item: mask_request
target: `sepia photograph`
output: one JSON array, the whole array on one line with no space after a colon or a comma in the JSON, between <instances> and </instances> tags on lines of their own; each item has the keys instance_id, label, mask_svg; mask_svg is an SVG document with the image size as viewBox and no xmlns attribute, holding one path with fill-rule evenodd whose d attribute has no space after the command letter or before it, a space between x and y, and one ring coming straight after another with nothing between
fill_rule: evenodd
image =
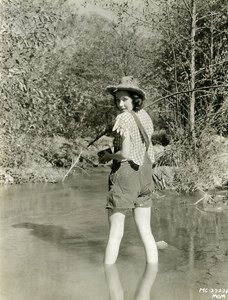
<instances>
[{"instance_id":1,"label":"sepia photograph","mask_svg":"<svg viewBox=\"0 0 228 300\"><path fill-rule=\"evenodd\" d=\"M0 300L195 300L228 299L228 3L224 0L0 0Z\"/></svg>"}]
</instances>

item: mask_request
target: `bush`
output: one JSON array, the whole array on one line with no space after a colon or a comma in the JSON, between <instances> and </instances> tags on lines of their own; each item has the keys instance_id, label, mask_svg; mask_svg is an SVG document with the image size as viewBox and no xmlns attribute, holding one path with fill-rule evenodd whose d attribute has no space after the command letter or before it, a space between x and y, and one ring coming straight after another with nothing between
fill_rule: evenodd
<instances>
[{"instance_id":1,"label":"bush","mask_svg":"<svg viewBox=\"0 0 228 300\"><path fill-rule=\"evenodd\" d=\"M160 159L159 163L163 165L169 165L177 167L176 172L174 185L178 191L191 192L198 189L205 190L212 189L222 185L227 179L225 178L228 166L227 160L221 159L227 153L224 147L228 148L227 139L214 134L214 132L206 129L197 139L194 145L191 141L190 137L184 132L177 131L178 139L174 138L169 146L165 148L165 151L163 155Z\"/></svg>"}]
</instances>

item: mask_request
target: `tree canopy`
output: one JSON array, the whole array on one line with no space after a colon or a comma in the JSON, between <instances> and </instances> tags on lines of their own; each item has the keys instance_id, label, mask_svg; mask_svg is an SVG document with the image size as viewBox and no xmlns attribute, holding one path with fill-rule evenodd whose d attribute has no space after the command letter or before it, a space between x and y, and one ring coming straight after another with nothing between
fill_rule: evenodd
<instances>
[{"instance_id":1,"label":"tree canopy","mask_svg":"<svg viewBox=\"0 0 228 300\"><path fill-rule=\"evenodd\" d=\"M8 1L4 0L1 3L1 80L0 84L1 94L0 108L1 112L0 126L9 147L13 148L18 138L23 134L30 137L58 135L74 139L78 137L93 137L113 121L113 104L110 97L105 91L105 87L109 84L118 82L123 75L132 75L137 78L147 94L146 108L153 118L156 129L165 128L174 138L179 138L181 132L188 134L194 129L196 137L200 137L205 129L227 136L227 79L227 40L228 36L227 3L222 0L201 1L197 0L172 1L142 0L139 7L134 1L86 1L85 6L91 3L106 10L113 18L105 16L96 11L83 14L75 7L67 1L23 0Z\"/></svg>"}]
</instances>

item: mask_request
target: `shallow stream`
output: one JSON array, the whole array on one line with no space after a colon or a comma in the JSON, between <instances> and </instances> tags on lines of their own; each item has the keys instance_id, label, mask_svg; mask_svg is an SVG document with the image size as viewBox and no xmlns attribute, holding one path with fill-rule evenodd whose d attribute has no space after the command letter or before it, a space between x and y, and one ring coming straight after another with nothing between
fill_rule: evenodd
<instances>
[{"instance_id":1,"label":"shallow stream","mask_svg":"<svg viewBox=\"0 0 228 300\"><path fill-rule=\"evenodd\" d=\"M192 205L201 197L198 193L190 196L179 196L173 192L159 194L154 201L151 224L156 241L165 241L169 246L159 252L158 273L155 268L146 266L143 247L137 233L131 213L127 214L125 233L117 264L111 268L105 269L103 265L103 256L108 234L108 224L106 212L104 208L106 199L108 169L92 169L89 176L83 173L69 177L64 183L52 184L30 184L14 186L0 186L0 212L1 216L0 231L0 300L101 300L105 299L144 300L177 300L228 299L228 212L205 212Z\"/></svg>"}]
</instances>

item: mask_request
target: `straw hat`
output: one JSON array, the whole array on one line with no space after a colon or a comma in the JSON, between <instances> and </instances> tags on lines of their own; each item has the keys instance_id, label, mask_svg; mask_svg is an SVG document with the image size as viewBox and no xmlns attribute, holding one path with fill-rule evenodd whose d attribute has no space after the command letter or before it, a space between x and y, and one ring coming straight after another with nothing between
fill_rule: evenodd
<instances>
[{"instance_id":1,"label":"straw hat","mask_svg":"<svg viewBox=\"0 0 228 300\"><path fill-rule=\"evenodd\" d=\"M145 99L145 93L142 89L138 87L138 81L131 76L124 76L123 78L122 76L121 82L117 85L111 85L107 86L106 90L111 94L113 95L118 91L130 91L135 93L142 97L142 99Z\"/></svg>"}]
</instances>

